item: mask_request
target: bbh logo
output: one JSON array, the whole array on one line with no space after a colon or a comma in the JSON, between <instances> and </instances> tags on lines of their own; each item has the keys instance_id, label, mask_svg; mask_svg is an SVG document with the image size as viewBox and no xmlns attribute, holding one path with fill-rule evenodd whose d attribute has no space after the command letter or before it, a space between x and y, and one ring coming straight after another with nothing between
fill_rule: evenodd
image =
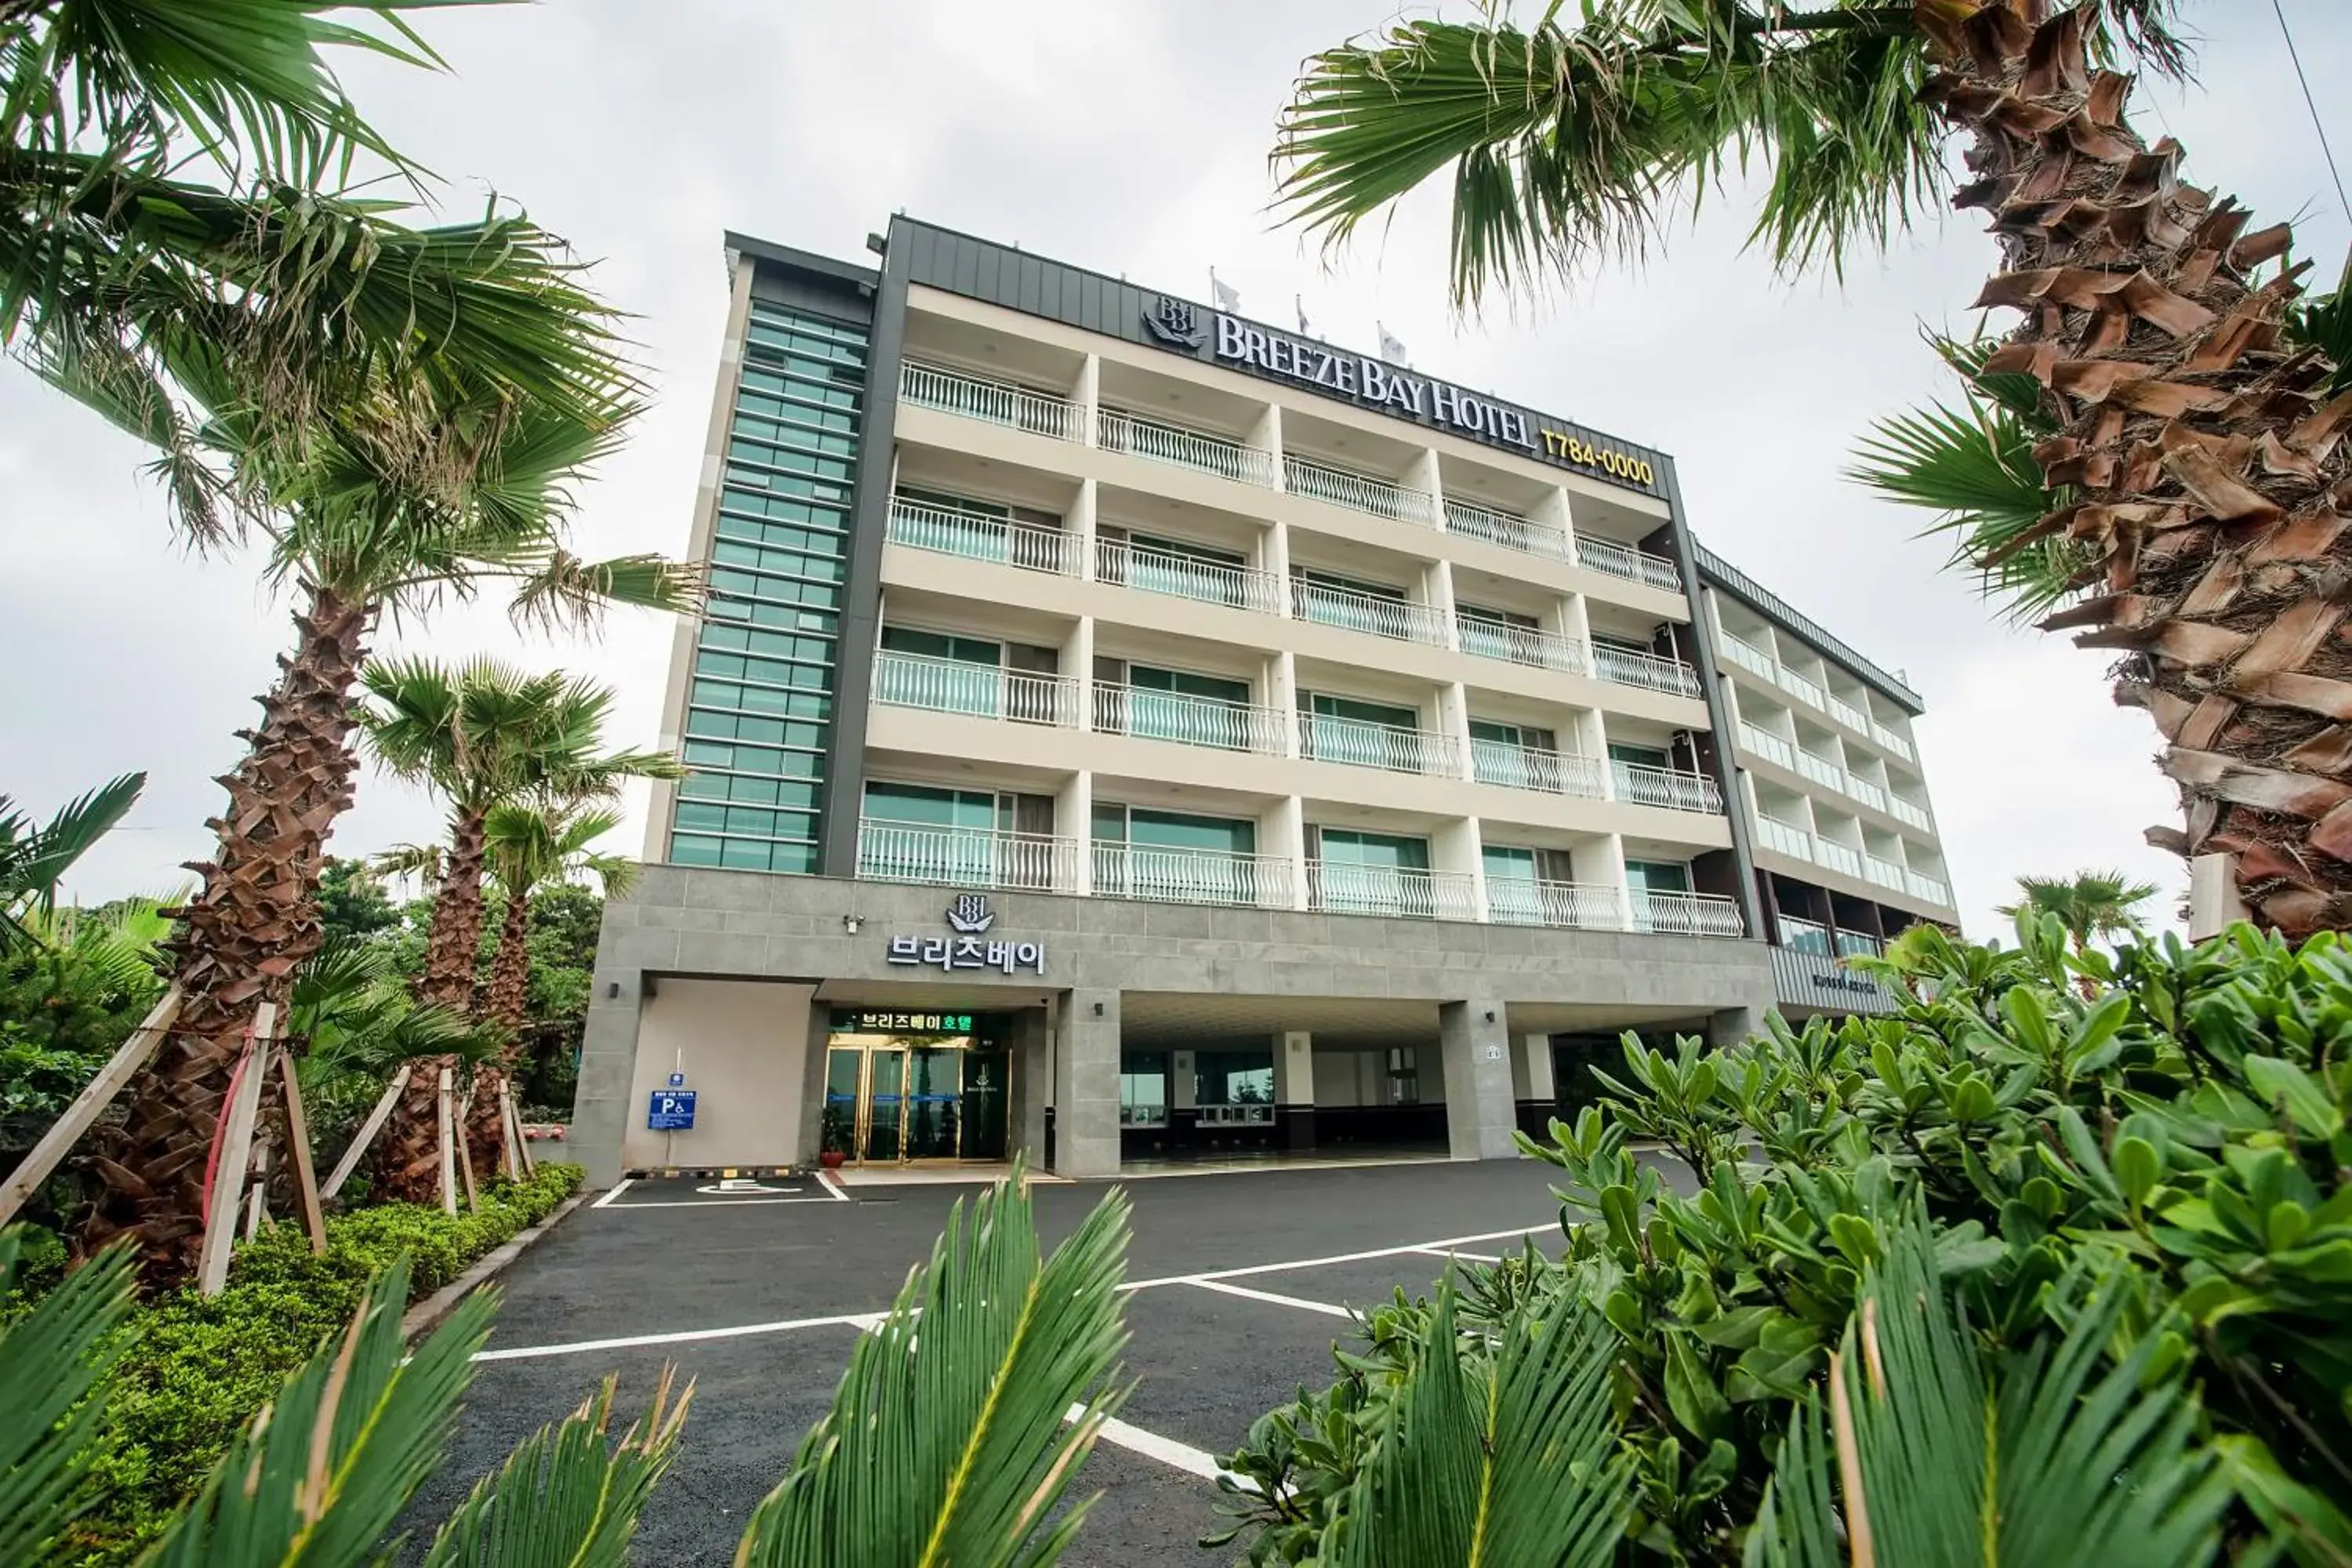
<instances>
[{"instance_id":1,"label":"bbh logo","mask_svg":"<svg viewBox=\"0 0 2352 1568\"><path fill-rule=\"evenodd\" d=\"M1191 302L1176 297L1160 295L1149 301L1144 308L1144 321L1149 330L1162 342L1171 345L1197 349L1207 340L1205 331L1199 322L1197 308Z\"/></svg>"},{"instance_id":2,"label":"bbh logo","mask_svg":"<svg viewBox=\"0 0 2352 1568\"><path fill-rule=\"evenodd\" d=\"M952 929L962 934L983 933L992 926L995 916L985 895L967 893L957 897L946 910L946 921Z\"/></svg>"}]
</instances>

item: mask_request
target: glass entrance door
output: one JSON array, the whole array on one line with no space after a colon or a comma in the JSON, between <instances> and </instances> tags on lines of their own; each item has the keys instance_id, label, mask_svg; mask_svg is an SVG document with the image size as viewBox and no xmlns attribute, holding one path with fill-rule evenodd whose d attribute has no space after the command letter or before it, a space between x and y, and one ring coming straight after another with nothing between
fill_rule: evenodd
<instances>
[{"instance_id":1,"label":"glass entrance door","mask_svg":"<svg viewBox=\"0 0 2352 1568\"><path fill-rule=\"evenodd\" d=\"M920 1042L889 1037L835 1037L829 1051L820 1148L858 1163L1003 1159L1008 1140L1005 1058L1001 1049L976 1047L968 1037Z\"/></svg>"}]
</instances>

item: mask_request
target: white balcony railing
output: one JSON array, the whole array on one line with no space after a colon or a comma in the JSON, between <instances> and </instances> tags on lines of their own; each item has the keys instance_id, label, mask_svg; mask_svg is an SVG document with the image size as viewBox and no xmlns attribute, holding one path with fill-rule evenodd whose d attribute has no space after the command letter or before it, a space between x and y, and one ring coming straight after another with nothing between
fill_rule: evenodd
<instances>
[{"instance_id":1,"label":"white balcony railing","mask_svg":"<svg viewBox=\"0 0 2352 1568\"><path fill-rule=\"evenodd\" d=\"M1849 772L1843 774L1843 793L1854 799L1883 812L1887 809L1888 796L1880 786L1870 781Z\"/></svg>"},{"instance_id":2,"label":"white balcony railing","mask_svg":"<svg viewBox=\"0 0 2352 1568\"><path fill-rule=\"evenodd\" d=\"M1449 500L1444 504L1444 526L1447 532L1477 539L1523 553L1565 562L1575 561L1574 544L1566 531L1498 510Z\"/></svg>"},{"instance_id":3,"label":"white balcony railing","mask_svg":"<svg viewBox=\"0 0 2352 1568\"><path fill-rule=\"evenodd\" d=\"M1109 539L1097 541L1097 575L1102 582L1178 597L1273 615L1284 614L1286 584L1279 576L1253 569L1215 563Z\"/></svg>"},{"instance_id":4,"label":"white balcony railing","mask_svg":"<svg viewBox=\"0 0 2352 1568\"><path fill-rule=\"evenodd\" d=\"M1589 568L1673 593L1681 593L1684 584L1675 563L1619 543L1578 535L1573 544L1579 563Z\"/></svg>"},{"instance_id":5,"label":"white balcony railing","mask_svg":"<svg viewBox=\"0 0 2352 1568\"><path fill-rule=\"evenodd\" d=\"M1747 669L1766 680L1775 679L1776 661L1771 655L1741 637L1727 632L1723 639L1723 656L1727 662Z\"/></svg>"},{"instance_id":6,"label":"white balcony railing","mask_svg":"<svg viewBox=\"0 0 2352 1568\"><path fill-rule=\"evenodd\" d=\"M1906 871L1903 866L1882 858L1865 853L1863 858L1863 875L1866 881L1899 892L1906 889Z\"/></svg>"},{"instance_id":7,"label":"white balcony railing","mask_svg":"<svg viewBox=\"0 0 2352 1568\"><path fill-rule=\"evenodd\" d=\"M1941 879L1913 871L1906 873L1907 889L1913 897L1946 908L1953 907L1948 885Z\"/></svg>"},{"instance_id":8,"label":"white balcony railing","mask_svg":"<svg viewBox=\"0 0 2352 1568\"><path fill-rule=\"evenodd\" d=\"M1076 840L1057 836L928 826L868 818L860 822L858 875L870 879L948 886L1051 891L1075 889L1079 846Z\"/></svg>"},{"instance_id":9,"label":"white balcony railing","mask_svg":"<svg viewBox=\"0 0 2352 1568\"><path fill-rule=\"evenodd\" d=\"M1096 896L1172 902L1291 909L1295 903L1293 862L1283 857L1097 842L1092 846L1092 888Z\"/></svg>"},{"instance_id":10,"label":"white balcony railing","mask_svg":"<svg viewBox=\"0 0 2352 1568\"><path fill-rule=\"evenodd\" d=\"M1489 875L1486 886L1489 920L1495 923L1539 926L1550 928L1624 931L1629 925L1625 892L1618 886L1498 878Z\"/></svg>"},{"instance_id":11,"label":"white balcony railing","mask_svg":"<svg viewBox=\"0 0 2352 1568\"><path fill-rule=\"evenodd\" d=\"M1113 409L1100 409L1097 421L1099 445L1106 449L1265 488L1275 488L1277 477L1273 454L1230 437L1180 428L1138 418Z\"/></svg>"},{"instance_id":12,"label":"white balcony railing","mask_svg":"<svg viewBox=\"0 0 2352 1568\"><path fill-rule=\"evenodd\" d=\"M1863 877L1863 858L1861 851L1818 834L1813 838L1813 857L1815 863L1826 868L1857 879Z\"/></svg>"},{"instance_id":13,"label":"white balcony railing","mask_svg":"<svg viewBox=\"0 0 2352 1568\"><path fill-rule=\"evenodd\" d=\"M1678 695L1696 697L1700 689L1696 677L1691 667L1681 661L1597 643L1592 649L1594 672L1601 680Z\"/></svg>"},{"instance_id":14,"label":"white balcony railing","mask_svg":"<svg viewBox=\"0 0 2352 1568\"><path fill-rule=\"evenodd\" d=\"M1302 711L1298 716L1302 757L1392 772L1458 777L1462 774L1458 750L1452 736L1414 729L1407 729Z\"/></svg>"},{"instance_id":15,"label":"white balcony railing","mask_svg":"<svg viewBox=\"0 0 2352 1568\"><path fill-rule=\"evenodd\" d=\"M950 369L909 361L901 364L899 398L917 405L1006 426L1055 439L1071 441L1084 439L1083 407L1068 400Z\"/></svg>"},{"instance_id":16,"label":"white balcony railing","mask_svg":"<svg viewBox=\"0 0 2352 1568\"><path fill-rule=\"evenodd\" d=\"M1324 912L1471 921L1480 919L1475 879L1467 874L1309 860L1307 865L1309 908Z\"/></svg>"},{"instance_id":17,"label":"white balcony railing","mask_svg":"<svg viewBox=\"0 0 2352 1568\"><path fill-rule=\"evenodd\" d=\"M1870 732L1874 742L1883 748L1906 761L1914 760L1914 752L1910 743L1901 735L1893 730L1874 721L1870 727Z\"/></svg>"},{"instance_id":18,"label":"white balcony railing","mask_svg":"<svg viewBox=\"0 0 2352 1568\"><path fill-rule=\"evenodd\" d=\"M1433 495L1371 476L1363 475L1293 455L1285 455L1283 465L1286 489L1292 493L1358 511L1416 523L1434 525L1438 516Z\"/></svg>"},{"instance_id":19,"label":"white balcony railing","mask_svg":"<svg viewBox=\"0 0 2352 1568\"><path fill-rule=\"evenodd\" d=\"M1827 699L1826 689L1811 679L1784 666L1778 666L1773 673L1776 684L1784 691L1816 709L1825 709Z\"/></svg>"},{"instance_id":20,"label":"white balcony railing","mask_svg":"<svg viewBox=\"0 0 2352 1568\"><path fill-rule=\"evenodd\" d=\"M1581 674L1588 673L1583 646L1580 641L1538 629L1520 626L1459 613L1454 619L1460 648L1466 653L1566 673Z\"/></svg>"},{"instance_id":21,"label":"white balcony railing","mask_svg":"<svg viewBox=\"0 0 2352 1568\"><path fill-rule=\"evenodd\" d=\"M1886 810L1899 820L1923 831L1930 831L1932 827L1931 818L1927 811L1901 796L1890 794L1887 799Z\"/></svg>"},{"instance_id":22,"label":"white balcony railing","mask_svg":"<svg viewBox=\"0 0 2352 1568\"><path fill-rule=\"evenodd\" d=\"M1757 819L1758 835L1760 847L1795 858L1810 860L1811 857L1811 836L1807 830L1769 816L1759 814Z\"/></svg>"},{"instance_id":23,"label":"white balcony railing","mask_svg":"<svg viewBox=\"0 0 2352 1568\"><path fill-rule=\"evenodd\" d=\"M1812 782L1832 790L1843 790L1843 770L1836 763L1800 748L1795 753L1797 770L1801 775Z\"/></svg>"},{"instance_id":24,"label":"white balcony railing","mask_svg":"<svg viewBox=\"0 0 2352 1568\"><path fill-rule=\"evenodd\" d=\"M1287 750L1290 719L1283 710L1098 681L1093 686L1093 727L1098 731L1220 750L1279 755Z\"/></svg>"},{"instance_id":25,"label":"white balcony railing","mask_svg":"<svg viewBox=\"0 0 2352 1568\"><path fill-rule=\"evenodd\" d=\"M1614 798L1632 803L1686 811L1721 813L1721 796L1715 780L1706 775L1612 761Z\"/></svg>"},{"instance_id":26,"label":"white balcony railing","mask_svg":"<svg viewBox=\"0 0 2352 1568\"><path fill-rule=\"evenodd\" d=\"M888 518L887 539L910 548L1016 566L1024 569L1066 575L1074 574L1077 562L1076 539L1062 530L981 513L963 511L894 498Z\"/></svg>"},{"instance_id":27,"label":"white balcony railing","mask_svg":"<svg viewBox=\"0 0 2352 1568\"><path fill-rule=\"evenodd\" d=\"M1600 799L1606 796L1606 784L1600 760L1585 755L1536 750L1504 742L1474 738L1470 745L1475 779L1481 784Z\"/></svg>"},{"instance_id":28,"label":"white balcony railing","mask_svg":"<svg viewBox=\"0 0 2352 1568\"><path fill-rule=\"evenodd\" d=\"M939 658L885 651L877 658L872 700L876 704L1007 720L1024 723L1071 727L1077 723L1076 682L1070 678L1022 671Z\"/></svg>"},{"instance_id":29,"label":"white balcony railing","mask_svg":"<svg viewBox=\"0 0 2352 1568\"><path fill-rule=\"evenodd\" d=\"M1871 732L1870 719L1863 710L1832 694L1827 700L1826 710L1832 718L1853 731L1865 735Z\"/></svg>"},{"instance_id":30,"label":"white balcony railing","mask_svg":"<svg viewBox=\"0 0 2352 1568\"><path fill-rule=\"evenodd\" d=\"M1444 618L1433 607L1406 600L1397 600L1304 581L1294 581L1291 586L1293 613L1297 619L1353 630L1389 638L1443 647L1447 642Z\"/></svg>"},{"instance_id":31,"label":"white balcony railing","mask_svg":"<svg viewBox=\"0 0 2352 1568\"><path fill-rule=\"evenodd\" d=\"M1743 721L1738 727L1737 737L1738 745L1763 759L1792 771L1795 765L1795 749L1790 742Z\"/></svg>"},{"instance_id":32,"label":"white balcony railing","mask_svg":"<svg viewBox=\"0 0 2352 1568\"><path fill-rule=\"evenodd\" d=\"M1646 932L1738 939L1745 935L1744 922L1736 900L1724 895L1653 891L1633 891L1630 896L1633 930Z\"/></svg>"}]
</instances>

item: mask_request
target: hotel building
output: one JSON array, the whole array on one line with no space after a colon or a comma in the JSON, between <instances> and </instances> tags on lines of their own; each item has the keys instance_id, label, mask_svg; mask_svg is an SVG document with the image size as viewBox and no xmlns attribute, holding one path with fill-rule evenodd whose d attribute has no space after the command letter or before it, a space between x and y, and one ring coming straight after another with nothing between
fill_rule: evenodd
<instances>
[{"instance_id":1,"label":"hotel building","mask_svg":"<svg viewBox=\"0 0 2352 1568\"><path fill-rule=\"evenodd\" d=\"M1539 1127L1625 1029L1736 1039L1773 1005L1790 1015L1885 1006L1875 986L1836 965L1917 921L1956 921L1910 729L1918 697L1692 540L1664 453L1192 301L899 216L866 266L729 236L732 301L690 549L710 567L708 609L679 631L664 723L691 773L656 788L640 886L606 911L572 1134L599 1184L634 1169L1026 1157L1071 1175L1108 1175L1127 1163L1267 1150L1508 1156L1515 1127Z\"/></svg>"}]
</instances>

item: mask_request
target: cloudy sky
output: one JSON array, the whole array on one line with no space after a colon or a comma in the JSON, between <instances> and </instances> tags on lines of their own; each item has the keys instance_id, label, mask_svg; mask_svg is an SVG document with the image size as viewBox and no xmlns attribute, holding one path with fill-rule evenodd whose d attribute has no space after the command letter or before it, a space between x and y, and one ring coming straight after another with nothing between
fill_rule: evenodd
<instances>
[{"instance_id":1,"label":"cloudy sky","mask_svg":"<svg viewBox=\"0 0 2352 1568\"><path fill-rule=\"evenodd\" d=\"M2145 717L2111 708L2102 657L1999 624L1905 515L1839 479L1851 443L1870 420L1940 391L1918 323L1962 328L1992 248L1970 223L1951 221L1831 279L1780 280L1739 249L1742 206L1735 191L1644 270L1601 275L1532 309L1462 322L1444 305L1443 202L1417 199L1333 266L1272 221L1266 153L1275 118L1304 55L1388 19L1390 0L992 0L801 1L644 0L554 0L423 20L452 68L445 76L354 64L345 77L376 125L444 177L452 212L499 192L598 260L599 287L629 313L659 398L632 443L584 493L578 540L590 553L684 548L724 313L723 229L853 258L893 209L1202 298L1213 264L1254 314L1282 321L1295 293L1331 341L1372 349L1376 319L1410 346L1417 366L1675 453L1694 527L1707 543L1926 694L1923 753L1967 925L1987 935L2016 874L2116 864L2172 889L2186 884L2179 863L2143 846L2141 828L2177 818ZM290 628L247 559L192 560L173 546L136 446L0 363L0 509L9 542L0 600L0 788L40 811L120 771L152 775L130 824L86 860L68 889L87 900L168 888L211 843L204 826ZM2185 10L2207 33L2200 85L2144 94L2141 124L2187 143L2191 178L2237 194L2263 217L2297 216L2303 249L2332 278L2348 230L2268 0L2206 0ZM615 740L643 744L655 735L670 634L653 617L618 615L595 643L520 641L494 609L473 607L379 639L450 656L478 649L598 674L622 692ZM436 812L423 796L371 774L331 847L351 855L436 834ZM2352 76L2352 8L2339 0L2284 0L2315 82ZM2352 105L2323 90L2328 133L2352 157Z\"/></svg>"}]
</instances>

